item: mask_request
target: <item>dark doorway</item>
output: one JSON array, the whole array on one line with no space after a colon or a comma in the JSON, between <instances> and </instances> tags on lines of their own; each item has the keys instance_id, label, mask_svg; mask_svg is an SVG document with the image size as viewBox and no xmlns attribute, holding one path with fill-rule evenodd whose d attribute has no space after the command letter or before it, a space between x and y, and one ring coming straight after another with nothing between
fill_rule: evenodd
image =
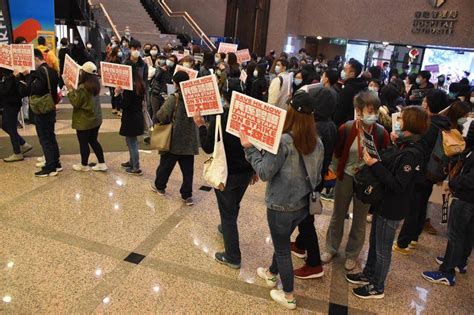
<instances>
[{"instance_id":1,"label":"dark doorway","mask_svg":"<svg viewBox=\"0 0 474 315\"><path fill-rule=\"evenodd\" d=\"M243 49L247 48L261 56L265 56L266 43L270 6L270 0L227 0L227 6L225 32L225 36L238 39L239 43L239 49Z\"/></svg>"}]
</instances>

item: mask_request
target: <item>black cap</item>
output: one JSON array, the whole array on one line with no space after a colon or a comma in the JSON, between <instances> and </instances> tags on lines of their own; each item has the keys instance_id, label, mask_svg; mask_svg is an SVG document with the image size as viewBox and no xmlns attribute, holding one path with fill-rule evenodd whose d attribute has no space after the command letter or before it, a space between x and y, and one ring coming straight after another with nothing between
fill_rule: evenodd
<instances>
[{"instance_id":1,"label":"black cap","mask_svg":"<svg viewBox=\"0 0 474 315\"><path fill-rule=\"evenodd\" d=\"M314 98L314 110L316 121L326 121L332 117L336 109L336 101L329 88L321 86L310 90L310 96Z\"/></svg>"},{"instance_id":2,"label":"black cap","mask_svg":"<svg viewBox=\"0 0 474 315\"><path fill-rule=\"evenodd\" d=\"M310 96L307 92L302 91L298 91L294 96L290 103L291 107L298 112L308 114L312 114L314 110L314 98Z\"/></svg>"},{"instance_id":3,"label":"black cap","mask_svg":"<svg viewBox=\"0 0 474 315\"><path fill-rule=\"evenodd\" d=\"M189 75L184 71L178 71L173 77L173 81L177 84L179 85L179 83L185 81L189 80Z\"/></svg>"}]
</instances>

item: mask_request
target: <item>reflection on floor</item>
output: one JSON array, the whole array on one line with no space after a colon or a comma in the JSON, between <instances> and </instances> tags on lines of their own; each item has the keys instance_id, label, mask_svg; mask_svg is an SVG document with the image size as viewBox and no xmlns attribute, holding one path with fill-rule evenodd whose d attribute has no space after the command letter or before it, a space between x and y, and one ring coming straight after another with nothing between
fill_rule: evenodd
<instances>
[{"instance_id":1,"label":"reflection on floor","mask_svg":"<svg viewBox=\"0 0 474 315\"><path fill-rule=\"evenodd\" d=\"M128 152L106 153L106 159L110 169L107 173L79 173L72 171L71 165L79 161L79 155L64 155L61 160L65 169L58 177L42 179L33 178L35 159L29 158L23 162L9 165L0 162L0 298L0 313L14 314L23 313L124 313L262 313L275 314L285 312L269 297L269 291L255 273L257 267L269 265L272 249L263 201L264 184L260 183L249 189L243 200L239 222L243 261L241 270L235 271L212 261L214 253L223 249L222 239L216 228L219 220L214 193L198 189L204 184L201 178L204 155L197 157L194 187L195 207L186 207L179 198L181 176L179 169L174 170L165 196L161 197L149 191L148 185L153 179L159 156L155 153L141 153L141 162L145 175L141 177L128 177L120 168L120 163L128 159ZM350 294L351 286L344 281L343 258L339 257L326 267L323 279L306 281L296 279L295 286L299 313L336 313L340 312L398 314L416 313L437 314L468 314L474 310L473 260L470 260L467 274L457 276L456 286L450 287L430 284L421 278L421 271L438 268L434 258L443 253L446 243L446 227L439 224L439 217L435 214L432 222L441 233L437 236L422 234L417 250L410 256L393 255L393 261L386 288L386 295L383 300L361 301ZM330 217L332 204L325 202L325 212L315 220L320 243L324 248L325 236ZM367 243L361 254L358 268L364 263L367 253ZM302 266L302 261L294 258L295 267ZM1 135L0 140L5 147L8 139ZM346 220L346 238L351 221Z\"/></svg>"}]
</instances>

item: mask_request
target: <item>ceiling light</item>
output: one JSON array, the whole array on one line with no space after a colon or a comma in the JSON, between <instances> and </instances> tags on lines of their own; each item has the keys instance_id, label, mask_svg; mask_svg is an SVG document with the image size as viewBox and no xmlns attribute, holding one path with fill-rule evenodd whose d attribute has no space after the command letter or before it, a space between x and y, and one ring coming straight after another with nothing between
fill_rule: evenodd
<instances>
[{"instance_id":1,"label":"ceiling light","mask_svg":"<svg viewBox=\"0 0 474 315\"><path fill-rule=\"evenodd\" d=\"M324 38L322 36L318 36L316 37L318 40L322 40Z\"/></svg>"},{"instance_id":2,"label":"ceiling light","mask_svg":"<svg viewBox=\"0 0 474 315\"><path fill-rule=\"evenodd\" d=\"M387 42L383 42L381 43L385 46L387 46L391 43Z\"/></svg>"}]
</instances>

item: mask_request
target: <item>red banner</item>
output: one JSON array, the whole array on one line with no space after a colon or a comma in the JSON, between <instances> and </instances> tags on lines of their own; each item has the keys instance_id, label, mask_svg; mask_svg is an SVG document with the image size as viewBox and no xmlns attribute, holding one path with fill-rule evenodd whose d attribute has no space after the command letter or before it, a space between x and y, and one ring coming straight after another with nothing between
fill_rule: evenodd
<instances>
[{"instance_id":1,"label":"red banner","mask_svg":"<svg viewBox=\"0 0 474 315\"><path fill-rule=\"evenodd\" d=\"M81 66L76 63L67 53L65 56L63 75L62 75L65 82L69 82L75 90L78 88L79 76L81 68Z\"/></svg>"},{"instance_id":2,"label":"red banner","mask_svg":"<svg viewBox=\"0 0 474 315\"><path fill-rule=\"evenodd\" d=\"M133 86L132 67L128 65L124 65L118 64L113 63L101 62L101 72L102 82L103 86L114 87L120 87L127 90L133 90Z\"/></svg>"},{"instance_id":3,"label":"red banner","mask_svg":"<svg viewBox=\"0 0 474 315\"><path fill-rule=\"evenodd\" d=\"M185 81L180 83L180 86L182 93L188 117L193 117L198 110L202 116L207 115L219 114L223 113L223 108L216 78L214 75L209 75L198 79Z\"/></svg>"},{"instance_id":4,"label":"red banner","mask_svg":"<svg viewBox=\"0 0 474 315\"><path fill-rule=\"evenodd\" d=\"M173 75L177 73L179 71L183 71L187 73L190 79L191 80L196 79L198 75L199 72L195 70L188 68L185 67L180 65L177 65L175 69L175 71Z\"/></svg>"},{"instance_id":5,"label":"red banner","mask_svg":"<svg viewBox=\"0 0 474 315\"><path fill-rule=\"evenodd\" d=\"M29 71L35 70L34 51L34 46L31 44L13 44L12 47L12 63L14 68L22 72L26 70L31 70Z\"/></svg>"},{"instance_id":6,"label":"red banner","mask_svg":"<svg viewBox=\"0 0 474 315\"><path fill-rule=\"evenodd\" d=\"M222 43L222 42L219 44L218 53L226 53L224 54L232 53L236 53L238 48L238 45L236 44L226 43Z\"/></svg>"},{"instance_id":7,"label":"red banner","mask_svg":"<svg viewBox=\"0 0 474 315\"><path fill-rule=\"evenodd\" d=\"M282 109L234 91L231 100L229 117L227 124L226 131L240 138L240 132L246 134L252 144L271 153L276 154L278 150L286 116L286 111Z\"/></svg>"},{"instance_id":8,"label":"red banner","mask_svg":"<svg viewBox=\"0 0 474 315\"><path fill-rule=\"evenodd\" d=\"M11 45L0 45L0 67L5 68L11 70L13 70L13 64L11 50Z\"/></svg>"},{"instance_id":9,"label":"red banner","mask_svg":"<svg viewBox=\"0 0 474 315\"><path fill-rule=\"evenodd\" d=\"M244 50L239 50L235 53L237 57L237 61L240 65L241 64L245 62L251 61L251 57L250 54L249 49L242 49Z\"/></svg>"}]
</instances>

